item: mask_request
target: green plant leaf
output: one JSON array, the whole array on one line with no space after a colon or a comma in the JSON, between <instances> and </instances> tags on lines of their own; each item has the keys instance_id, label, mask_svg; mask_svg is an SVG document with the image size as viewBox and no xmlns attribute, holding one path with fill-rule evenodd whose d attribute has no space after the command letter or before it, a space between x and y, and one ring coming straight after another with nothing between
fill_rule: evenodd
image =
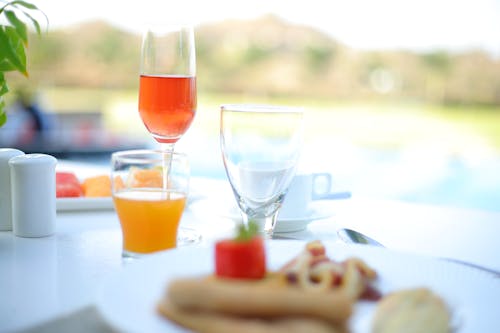
<instances>
[{"instance_id":1,"label":"green plant leaf","mask_svg":"<svg viewBox=\"0 0 500 333\"><path fill-rule=\"evenodd\" d=\"M27 47L23 42L23 41L14 29L11 29L11 27L8 27L7 31L8 35L11 40L11 43L14 48L15 46L15 51L24 69L24 73L21 71L19 71L27 76L27 71L26 64L27 66L26 47Z\"/></svg>"},{"instance_id":2,"label":"green plant leaf","mask_svg":"<svg viewBox=\"0 0 500 333\"><path fill-rule=\"evenodd\" d=\"M0 127L5 124L5 123L7 120L7 115L5 111L5 103L2 97L0 97Z\"/></svg>"},{"instance_id":3,"label":"green plant leaf","mask_svg":"<svg viewBox=\"0 0 500 333\"><path fill-rule=\"evenodd\" d=\"M32 24L35 28L38 35L41 35L41 28L39 22L28 13L27 12L23 12L27 18L31 21Z\"/></svg>"},{"instance_id":4,"label":"green plant leaf","mask_svg":"<svg viewBox=\"0 0 500 333\"><path fill-rule=\"evenodd\" d=\"M49 20L46 14L36 6L29 3L25 1L14 1L12 2L13 6L18 4L23 6L28 9L36 11L44 16L46 21L47 26L47 28L49 24ZM42 34L41 33L41 29L40 24L37 19L33 17L29 11L23 9L18 6L15 7L22 11L25 16L29 19L35 28L38 35Z\"/></svg>"},{"instance_id":5,"label":"green plant leaf","mask_svg":"<svg viewBox=\"0 0 500 333\"><path fill-rule=\"evenodd\" d=\"M1 61L0 62L0 72L6 72L15 71L16 69L10 62L5 59ZM0 56L1 58L1 54Z\"/></svg>"},{"instance_id":6,"label":"green plant leaf","mask_svg":"<svg viewBox=\"0 0 500 333\"><path fill-rule=\"evenodd\" d=\"M4 72L11 71L17 70L16 69L10 62L5 59L1 61L0 62L0 72ZM0 58L3 57L1 50L0 51ZM0 39L1 41L1 37Z\"/></svg>"},{"instance_id":7,"label":"green plant leaf","mask_svg":"<svg viewBox=\"0 0 500 333\"><path fill-rule=\"evenodd\" d=\"M9 91L4 75L1 71L0 73L0 127L5 124L7 120L7 116L5 110L5 104L3 96L4 95Z\"/></svg>"},{"instance_id":8,"label":"green plant leaf","mask_svg":"<svg viewBox=\"0 0 500 333\"><path fill-rule=\"evenodd\" d=\"M11 63L10 58L16 55L11 53L14 53L10 44L9 38L7 35L6 31L4 30L4 26L0 26L0 45L2 45L2 47L0 47L0 70L3 72L9 71L16 70L16 67Z\"/></svg>"},{"instance_id":9,"label":"green plant leaf","mask_svg":"<svg viewBox=\"0 0 500 333\"><path fill-rule=\"evenodd\" d=\"M27 20L31 21L36 30L37 34L41 34L40 24L29 12L33 10L41 13L45 16L48 26L48 19L44 12L39 10L37 6L29 2L20 0L16 0L9 2L3 0L0 9L0 17L3 12L6 20L10 25L0 24L0 127L6 122L7 118L3 96L9 91L5 77L3 72L12 71L17 71L28 77L26 65L26 50L28 43L28 25L24 22ZM7 9L9 6L16 10L11 10ZM21 14L24 16L19 16Z\"/></svg>"},{"instance_id":10,"label":"green plant leaf","mask_svg":"<svg viewBox=\"0 0 500 333\"><path fill-rule=\"evenodd\" d=\"M0 103L0 127L4 125L5 124L7 120L7 116L4 110L5 103L2 100Z\"/></svg>"},{"instance_id":11,"label":"green plant leaf","mask_svg":"<svg viewBox=\"0 0 500 333\"><path fill-rule=\"evenodd\" d=\"M26 24L17 17L14 11L9 10L5 10L4 13L8 20L12 25L15 29L15 30L20 37L26 46L28 42L28 35L27 28Z\"/></svg>"},{"instance_id":12,"label":"green plant leaf","mask_svg":"<svg viewBox=\"0 0 500 333\"><path fill-rule=\"evenodd\" d=\"M9 91L5 78L3 73L0 73L0 99L4 95Z\"/></svg>"},{"instance_id":13,"label":"green plant leaf","mask_svg":"<svg viewBox=\"0 0 500 333\"><path fill-rule=\"evenodd\" d=\"M17 1L13 1L9 4L14 5L18 5L24 7L28 9L35 10L39 10L37 6L33 4L29 3L25 1L19 1L15 0Z\"/></svg>"},{"instance_id":14,"label":"green plant leaf","mask_svg":"<svg viewBox=\"0 0 500 333\"><path fill-rule=\"evenodd\" d=\"M0 26L0 43L3 47L0 50L0 57L11 64L15 69L27 77L28 75L26 68L26 57L25 52L24 45L21 39L14 28L9 26Z\"/></svg>"}]
</instances>

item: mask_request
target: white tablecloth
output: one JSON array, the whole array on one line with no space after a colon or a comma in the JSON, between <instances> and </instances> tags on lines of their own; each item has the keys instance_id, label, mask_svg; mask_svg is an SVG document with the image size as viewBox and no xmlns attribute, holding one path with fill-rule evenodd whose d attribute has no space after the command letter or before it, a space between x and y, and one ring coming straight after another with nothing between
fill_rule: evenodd
<instances>
[{"instance_id":1,"label":"white tablecloth","mask_svg":"<svg viewBox=\"0 0 500 333\"><path fill-rule=\"evenodd\" d=\"M121 257L121 234L117 217L113 210L59 212L57 218L57 232L53 236L33 239L16 237L10 232L0 232L0 331L13 331L30 327L92 305L101 285L106 278L125 264ZM394 201L384 201L354 197L348 200L330 202L334 213L330 218L311 222L305 230L286 234L289 238L338 240L336 230L344 226L361 231L377 239L390 249L414 252L426 255L455 258L486 266L500 271L500 243L496 240L500 232L500 213L421 205ZM219 238L231 235L235 221L223 217L215 208L200 212L187 209L183 217L182 225L197 228L203 235L203 242L210 243ZM228 186L226 182L199 179L193 181L193 193L208 195L210 200L227 200Z\"/></svg>"}]
</instances>

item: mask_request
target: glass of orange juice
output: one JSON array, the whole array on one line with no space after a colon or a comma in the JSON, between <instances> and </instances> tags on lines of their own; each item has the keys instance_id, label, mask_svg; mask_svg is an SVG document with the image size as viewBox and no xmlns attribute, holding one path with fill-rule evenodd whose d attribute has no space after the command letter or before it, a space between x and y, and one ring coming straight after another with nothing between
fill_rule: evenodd
<instances>
[{"instance_id":1,"label":"glass of orange juice","mask_svg":"<svg viewBox=\"0 0 500 333\"><path fill-rule=\"evenodd\" d=\"M114 205L120 222L123 238L123 249L122 256L127 257L139 257L146 254L176 247L180 221L185 207L189 184L189 163L186 155L181 153L166 151L143 150L120 151L112 154L112 189Z\"/></svg>"}]
</instances>

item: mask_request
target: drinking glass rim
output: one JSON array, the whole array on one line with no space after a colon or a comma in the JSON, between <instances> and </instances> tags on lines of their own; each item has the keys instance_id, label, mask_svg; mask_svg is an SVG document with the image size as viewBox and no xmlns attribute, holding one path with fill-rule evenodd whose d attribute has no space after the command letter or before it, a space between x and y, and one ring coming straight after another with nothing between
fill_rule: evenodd
<instances>
[{"instance_id":1,"label":"drinking glass rim","mask_svg":"<svg viewBox=\"0 0 500 333\"><path fill-rule=\"evenodd\" d=\"M269 113L304 113L304 109L302 107L292 106L277 105L267 104L247 104L243 103L241 104L224 104L220 105L221 111L248 112Z\"/></svg>"},{"instance_id":2,"label":"drinking glass rim","mask_svg":"<svg viewBox=\"0 0 500 333\"><path fill-rule=\"evenodd\" d=\"M167 151L156 149L137 149L135 150L130 150L120 151L112 153L111 158L112 161L120 160L121 162L128 163L143 163L162 162L163 160L162 156L166 154L178 158L187 159L187 154L181 152L171 151ZM157 155L159 158L144 158L148 155Z\"/></svg>"}]
</instances>

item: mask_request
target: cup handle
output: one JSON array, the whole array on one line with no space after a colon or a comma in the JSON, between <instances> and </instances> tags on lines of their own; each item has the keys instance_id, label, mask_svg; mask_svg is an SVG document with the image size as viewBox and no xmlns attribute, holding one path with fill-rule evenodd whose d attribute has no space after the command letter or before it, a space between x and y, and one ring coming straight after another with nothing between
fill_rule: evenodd
<instances>
[{"instance_id":1,"label":"cup handle","mask_svg":"<svg viewBox=\"0 0 500 333\"><path fill-rule=\"evenodd\" d=\"M324 196L328 196L330 192L332 183L332 179L331 174L327 173L314 173L312 179L313 186L312 187L312 196L311 196L313 200L323 199ZM319 180L320 180L325 183L324 184L324 190L320 192L317 191L316 185Z\"/></svg>"}]
</instances>

